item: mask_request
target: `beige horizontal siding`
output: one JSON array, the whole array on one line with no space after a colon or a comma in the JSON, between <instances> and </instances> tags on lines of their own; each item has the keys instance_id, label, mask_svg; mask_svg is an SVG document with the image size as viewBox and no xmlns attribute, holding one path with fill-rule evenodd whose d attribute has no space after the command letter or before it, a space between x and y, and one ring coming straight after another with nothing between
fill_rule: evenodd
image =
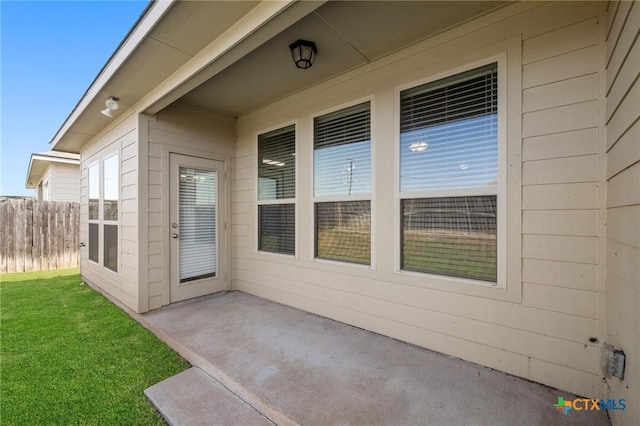
<instances>
[{"instance_id":1,"label":"beige horizontal siding","mask_svg":"<svg viewBox=\"0 0 640 426\"><path fill-rule=\"evenodd\" d=\"M534 87L523 91L523 112L529 112L561 106L584 102L597 99L598 79L598 73L587 75L569 79Z\"/></svg>"},{"instance_id":2,"label":"beige horizontal siding","mask_svg":"<svg viewBox=\"0 0 640 426\"><path fill-rule=\"evenodd\" d=\"M144 221L147 227L148 243L146 250L147 284L148 310L156 309L168 304L170 300L169 288L170 270L169 246L167 229L169 220L169 190L167 186L169 171L169 152L184 153L195 156L209 156L213 155L232 156L234 152L233 144L235 137L233 121L218 119L184 107L173 106L160 113L156 120L145 120L147 143L146 191L147 214Z\"/></svg>"},{"instance_id":3,"label":"beige horizontal siding","mask_svg":"<svg viewBox=\"0 0 640 426\"><path fill-rule=\"evenodd\" d=\"M593 264L541 259L525 258L523 261L523 282L536 283L556 287L570 288L584 290L597 291L598 287L598 265Z\"/></svg>"},{"instance_id":4,"label":"beige horizontal siding","mask_svg":"<svg viewBox=\"0 0 640 426\"><path fill-rule=\"evenodd\" d=\"M52 200L74 202L80 202L80 166L75 164L67 164L57 163L50 166L51 175L49 185L50 196Z\"/></svg>"},{"instance_id":5,"label":"beige horizontal siding","mask_svg":"<svg viewBox=\"0 0 640 426\"><path fill-rule=\"evenodd\" d=\"M576 24L563 27L556 30L545 33L537 37L531 38L523 42L523 64L527 64L533 62L564 54L587 47L598 44L598 22L597 18L592 18Z\"/></svg>"},{"instance_id":6,"label":"beige horizontal siding","mask_svg":"<svg viewBox=\"0 0 640 426\"><path fill-rule=\"evenodd\" d=\"M598 211L594 210L527 210L523 212L523 233L528 234L551 235L588 236L594 237L598 235L598 229L599 225L598 216Z\"/></svg>"},{"instance_id":7,"label":"beige horizontal siding","mask_svg":"<svg viewBox=\"0 0 640 426\"><path fill-rule=\"evenodd\" d=\"M598 153L598 129L594 127L592 128L554 134L525 138L523 140L523 161L560 158L593 154Z\"/></svg>"},{"instance_id":8,"label":"beige horizontal siding","mask_svg":"<svg viewBox=\"0 0 640 426\"><path fill-rule=\"evenodd\" d=\"M523 209L528 210L545 209L543 210L556 209L564 210L569 209L598 209L598 193L600 185L597 183L570 183L568 184L532 185L523 187Z\"/></svg>"},{"instance_id":9,"label":"beige horizontal siding","mask_svg":"<svg viewBox=\"0 0 640 426\"><path fill-rule=\"evenodd\" d=\"M626 369L624 381L614 378L607 381L610 398L635 401L640 387L640 195L640 42L638 36L640 29L640 6L637 2L610 2L608 17L606 87L607 92L606 107L607 133L607 169L606 174L608 181L606 204L607 208L605 293L607 322L606 327L606 341L621 349L626 353ZM610 414L615 425L635 425L640 417L640 404L629 404L624 412L614 411Z\"/></svg>"},{"instance_id":10,"label":"beige horizontal siding","mask_svg":"<svg viewBox=\"0 0 640 426\"><path fill-rule=\"evenodd\" d=\"M530 161L523 164L523 185L537 184L571 183L588 182L596 182L598 179L598 159L597 155L588 155L586 156L578 156Z\"/></svg>"},{"instance_id":11,"label":"beige horizontal siding","mask_svg":"<svg viewBox=\"0 0 640 426\"><path fill-rule=\"evenodd\" d=\"M95 138L86 145L81 153L81 185L80 189L81 207L81 241L87 242L88 236L88 179L87 166L97 161L101 161L116 151L119 156L120 165L119 236L119 261L117 274L95 263L88 260L88 245L81 250L81 273L84 279L94 284L135 310L138 306L138 242L136 237L138 228L137 209L137 192L138 188L137 173L137 149L138 145L137 130L137 115L133 114L121 122Z\"/></svg>"},{"instance_id":12,"label":"beige horizontal siding","mask_svg":"<svg viewBox=\"0 0 640 426\"><path fill-rule=\"evenodd\" d=\"M561 55L552 57L523 66L523 88L525 89L569 79L598 72L598 46L592 46Z\"/></svg>"},{"instance_id":13,"label":"beige horizontal siding","mask_svg":"<svg viewBox=\"0 0 640 426\"><path fill-rule=\"evenodd\" d=\"M564 132L575 130L586 129L597 125L597 121L598 105L597 101L585 102L537 111L523 114L523 137L529 137Z\"/></svg>"},{"instance_id":14,"label":"beige horizontal siding","mask_svg":"<svg viewBox=\"0 0 640 426\"><path fill-rule=\"evenodd\" d=\"M604 51L599 39L604 16L602 4L557 2L513 5L511 17L505 9L456 29L438 36L378 61L364 70L356 70L240 118L238 124L238 142L232 171L233 205L233 273L235 288L443 352L587 396L604 396L599 369L599 345L590 342L589 338L603 339L602 324L600 265L604 255L601 237L605 219L601 211L604 195L603 131L601 69ZM393 216L393 176L389 171L393 155L394 90L397 86L446 71L452 57L467 57L512 37L522 37L521 79L522 89L522 116L514 119L522 124L521 133L513 136L522 145L522 158L516 158L523 199L515 204L522 221L521 252L522 275L510 278L507 286L522 291L515 300L504 296L504 290L460 284L449 278L395 272L393 259L398 255L390 242L398 227ZM377 156L373 158L378 184L373 191L375 200L374 259L379 260L371 268L312 260L313 226L310 165L312 152L310 115L367 96L374 96L373 134ZM299 144L296 158L299 162L297 240L298 257L274 256L254 251L257 236L255 210L256 134L264 129L294 121L297 125Z\"/></svg>"},{"instance_id":15,"label":"beige horizontal siding","mask_svg":"<svg viewBox=\"0 0 640 426\"><path fill-rule=\"evenodd\" d=\"M597 306L598 296L596 292L579 290L564 288L559 288L552 286L524 283L523 294L523 305L534 307L544 310L559 312L571 315L597 319L598 315ZM571 299L571 303L566 302Z\"/></svg>"},{"instance_id":16,"label":"beige horizontal siding","mask_svg":"<svg viewBox=\"0 0 640 426\"><path fill-rule=\"evenodd\" d=\"M640 160L640 144L637 143L640 138L640 121L636 121L636 123L628 130L624 134L611 148L607 155L607 178L609 179L627 168L632 166Z\"/></svg>"}]
</instances>

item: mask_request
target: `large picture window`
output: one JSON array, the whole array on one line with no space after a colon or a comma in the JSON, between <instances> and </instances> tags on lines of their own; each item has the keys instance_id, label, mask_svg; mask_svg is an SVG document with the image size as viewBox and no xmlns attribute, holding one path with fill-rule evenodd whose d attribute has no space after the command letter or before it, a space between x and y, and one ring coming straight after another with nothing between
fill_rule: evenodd
<instances>
[{"instance_id":1,"label":"large picture window","mask_svg":"<svg viewBox=\"0 0 640 426\"><path fill-rule=\"evenodd\" d=\"M295 255L295 216L296 178L295 126L291 125L258 136L258 250L268 252Z\"/></svg>"},{"instance_id":2,"label":"large picture window","mask_svg":"<svg viewBox=\"0 0 640 426\"><path fill-rule=\"evenodd\" d=\"M370 264L371 260L371 122L370 103L367 102L314 118L314 167L313 171L315 211L315 257L325 259L364 264Z\"/></svg>"},{"instance_id":3,"label":"large picture window","mask_svg":"<svg viewBox=\"0 0 640 426\"><path fill-rule=\"evenodd\" d=\"M496 63L403 91L400 95L400 150L401 246L401 269L497 282L497 254L498 138L498 77Z\"/></svg>"}]
</instances>

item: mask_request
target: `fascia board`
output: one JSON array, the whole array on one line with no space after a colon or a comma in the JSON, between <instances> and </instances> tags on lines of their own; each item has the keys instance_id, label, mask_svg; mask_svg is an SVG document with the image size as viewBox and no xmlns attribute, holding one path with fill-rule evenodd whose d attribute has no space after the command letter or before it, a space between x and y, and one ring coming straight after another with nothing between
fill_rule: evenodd
<instances>
[{"instance_id":1,"label":"fascia board","mask_svg":"<svg viewBox=\"0 0 640 426\"><path fill-rule=\"evenodd\" d=\"M36 154L32 154L30 159L25 184L26 189L34 189L36 185L40 180L42 176L37 174L42 172L46 169L46 165L52 163L60 163L78 165L80 164L80 159L65 158ZM30 182L36 182L36 184L31 185Z\"/></svg>"},{"instance_id":2,"label":"fascia board","mask_svg":"<svg viewBox=\"0 0 640 426\"><path fill-rule=\"evenodd\" d=\"M70 128L122 65L128 59L138 46L152 30L158 22L171 7L175 0L158 0L152 2L144 13L143 16L103 68L57 132L50 143L53 150Z\"/></svg>"}]
</instances>

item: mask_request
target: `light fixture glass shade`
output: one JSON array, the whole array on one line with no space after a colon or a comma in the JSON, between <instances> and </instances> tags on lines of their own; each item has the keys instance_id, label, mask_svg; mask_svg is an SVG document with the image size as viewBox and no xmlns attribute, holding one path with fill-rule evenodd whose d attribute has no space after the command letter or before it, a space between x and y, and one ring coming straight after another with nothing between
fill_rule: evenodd
<instances>
[{"instance_id":1,"label":"light fixture glass shade","mask_svg":"<svg viewBox=\"0 0 640 426\"><path fill-rule=\"evenodd\" d=\"M119 98L114 97L110 95L105 102L105 104L106 108L100 112L102 113L102 114L110 118L114 118L112 112L118 109L119 109Z\"/></svg>"},{"instance_id":2,"label":"light fixture glass shade","mask_svg":"<svg viewBox=\"0 0 640 426\"><path fill-rule=\"evenodd\" d=\"M114 111L118 109L119 107L119 102L118 104L119 99L114 97L109 97L105 102L106 107L111 110Z\"/></svg>"},{"instance_id":3,"label":"light fixture glass shade","mask_svg":"<svg viewBox=\"0 0 640 426\"><path fill-rule=\"evenodd\" d=\"M318 51L315 43L310 41L300 39L290 45L289 47L291 51L293 60L298 68L302 69L306 69L310 68L313 64L315 60L316 55Z\"/></svg>"}]
</instances>

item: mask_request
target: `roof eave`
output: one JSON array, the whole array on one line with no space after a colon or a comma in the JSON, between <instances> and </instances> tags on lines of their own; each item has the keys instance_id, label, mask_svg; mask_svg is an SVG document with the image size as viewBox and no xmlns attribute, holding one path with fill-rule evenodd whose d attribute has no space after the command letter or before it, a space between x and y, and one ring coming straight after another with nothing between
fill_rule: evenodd
<instances>
[{"instance_id":1,"label":"roof eave","mask_svg":"<svg viewBox=\"0 0 640 426\"><path fill-rule=\"evenodd\" d=\"M34 165L42 164L47 163L59 163L76 165L80 165L80 159L66 158L48 155L38 154L32 154L30 160L25 183L25 187L28 189L35 189L38 183L40 182L42 175L36 174Z\"/></svg>"},{"instance_id":2,"label":"roof eave","mask_svg":"<svg viewBox=\"0 0 640 426\"><path fill-rule=\"evenodd\" d=\"M103 88L155 26L162 17L171 7L175 0L152 0L114 52L56 133L50 143L52 150L56 150L60 142L67 132Z\"/></svg>"}]
</instances>

